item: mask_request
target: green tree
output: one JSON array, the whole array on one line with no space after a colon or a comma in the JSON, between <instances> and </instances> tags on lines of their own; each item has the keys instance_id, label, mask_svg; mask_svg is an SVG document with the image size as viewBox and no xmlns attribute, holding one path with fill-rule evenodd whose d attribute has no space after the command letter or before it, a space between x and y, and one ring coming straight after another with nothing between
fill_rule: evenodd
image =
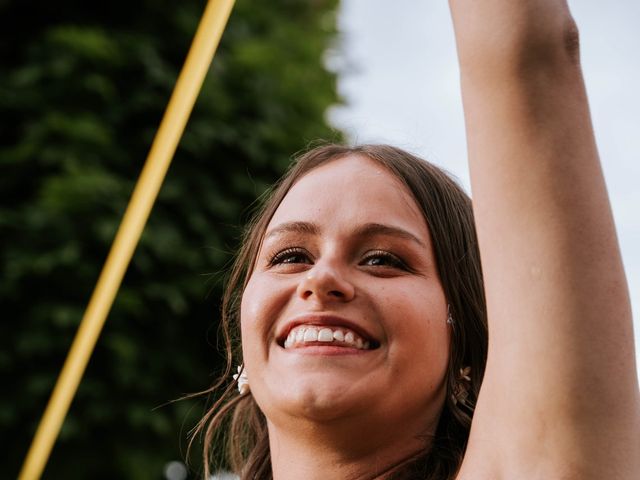
<instances>
[{"instance_id":1,"label":"green tree","mask_svg":"<svg viewBox=\"0 0 640 480\"><path fill-rule=\"evenodd\" d=\"M277 0L265 3L239 0L164 185L45 472L44 478L103 478L160 479L165 462L183 458L186 433L202 412L203 402L183 401L161 406L166 402L207 386L220 363L215 338L223 271L235 249L247 207L282 173L292 154L318 138L341 139L324 121L325 108L336 102L335 77L323 67L322 57L334 35L336 0ZM3 385L0 401L3 476L15 478L58 374L151 143L206 2L161 0L93 2L0 1L0 152L1 326L0 373Z\"/></svg>"}]
</instances>

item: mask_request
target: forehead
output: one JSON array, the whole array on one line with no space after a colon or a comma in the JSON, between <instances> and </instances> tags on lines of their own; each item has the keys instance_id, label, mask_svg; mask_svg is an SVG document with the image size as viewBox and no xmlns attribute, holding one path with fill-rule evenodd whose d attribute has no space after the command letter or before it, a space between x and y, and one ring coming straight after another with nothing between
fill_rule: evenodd
<instances>
[{"instance_id":1,"label":"forehead","mask_svg":"<svg viewBox=\"0 0 640 480\"><path fill-rule=\"evenodd\" d=\"M404 184L385 167L370 159L359 155L351 155L330 162L311 171L298 180L287 194L276 211L267 229L271 229L282 223L296 221L318 224L323 230L355 228L359 225L370 223L384 224L406 229L415 235L428 240L429 232L423 216L415 200Z\"/></svg>"}]
</instances>

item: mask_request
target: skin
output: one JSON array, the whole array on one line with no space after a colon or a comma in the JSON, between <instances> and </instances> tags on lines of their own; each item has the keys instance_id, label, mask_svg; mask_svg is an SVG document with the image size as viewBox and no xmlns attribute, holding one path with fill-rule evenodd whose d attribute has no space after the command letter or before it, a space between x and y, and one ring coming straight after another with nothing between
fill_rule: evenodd
<instances>
[{"instance_id":1,"label":"skin","mask_svg":"<svg viewBox=\"0 0 640 480\"><path fill-rule=\"evenodd\" d=\"M592 129L579 61L577 31L565 0L450 0L459 57L473 197L486 289L489 329L489 358L464 461L457 478L462 480L539 479L637 479L640 475L640 408L629 297L613 222ZM377 196L386 187L375 184L374 166L350 172L346 167L365 166L368 161L352 158L325 166L303 178L273 222L290 219L321 222L320 235L294 237L311 245L313 262L296 264L292 271L274 272L259 264L243 301L243 335L245 359L255 397L268 417L275 478L370 478L378 472L372 466L389 467L417 449L416 434L432 430L442 404L442 382L446 352L446 305L435 276L430 249L424 249L422 275L381 278L362 266L348 231L363 221L382 221L378 211L403 198L383 220L388 223L405 217L415 236L429 238L425 224L420 233L413 203L396 184L396 195ZM286 357L273 342L280 323L304 309L302 305L318 309L341 309L345 315L368 312L359 318L381 340L381 351L368 358ZM419 329L411 311L421 300L426 330ZM431 279L420 287L428 293L423 301L404 281L413 285ZM406 395L411 409L403 410Z\"/></svg>"},{"instance_id":2,"label":"skin","mask_svg":"<svg viewBox=\"0 0 640 480\"><path fill-rule=\"evenodd\" d=\"M427 224L410 194L401 183L380 165L360 156L349 156L316 168L299 180L285 197L271 221L242 300L241 321L244 359L254 397L267 418L274 475L276 479L323 478L372 478L428 445L428 436L433 433L445 397L444 380L449 351L446 301L437 273ZM283 349L281 336L292 320L321 326L328 322L327 315L340 317L368 334L376 349L362 351L330 345ZM372 228L373 224L392 228Z\"/></svg>"},{"instance_id":3,"label":"skin","mask_svg":"<svg viewBox=\"0 0 640 480\"><path fill-rule=\"evenodd\" d=\"M640 477L640 412L630 304L612 216L597 153L579 61L577 32L565 0L496 0L478 1L450 0L458 48L473 195L486 290L489 327L489 360L473 423L469 445L459 479L531 479L544 478L583 479L632 479Z\"/></svg>"}]
</instances>

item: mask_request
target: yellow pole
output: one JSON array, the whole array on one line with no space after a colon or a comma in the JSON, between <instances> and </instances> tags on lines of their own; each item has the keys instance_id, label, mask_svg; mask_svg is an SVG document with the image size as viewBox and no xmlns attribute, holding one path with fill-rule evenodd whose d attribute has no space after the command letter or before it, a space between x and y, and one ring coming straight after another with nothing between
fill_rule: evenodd
<instances>
[{"instance_id":1,"label":"yellow pole","mask_svg":"<svg viewBox=\"0 0 640 480\"><path fill-rule=\"evenodd\" d=\"M234 0L209 0L163 118L148 155L147 159L85 313L28 453L19 476L19 480L36 480L40 478L102 328L150 213L216 50L234 4Z\"/></svg>"}]
</instances>

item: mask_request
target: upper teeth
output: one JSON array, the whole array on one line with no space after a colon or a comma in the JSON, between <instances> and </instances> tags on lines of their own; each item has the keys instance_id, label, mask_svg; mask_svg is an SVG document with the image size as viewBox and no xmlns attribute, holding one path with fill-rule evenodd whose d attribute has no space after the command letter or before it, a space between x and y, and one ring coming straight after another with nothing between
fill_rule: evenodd
<instances>
[{"instance_id":1,"label":"upper teeth","mask_svg":"<svg viewBox=\"0 0 640 480\"><path fill-rule=\"evenodd\" d=\"M362 339L359 335L352 331L344 328L334 328L303 325L293 328L289 333L287 338L284 343L284 348L290 348L296 345L317 342L333 343L337 346L344 346L358 349L365 350L370 348L370 342Z\"/></svg>"}]
</instances>

